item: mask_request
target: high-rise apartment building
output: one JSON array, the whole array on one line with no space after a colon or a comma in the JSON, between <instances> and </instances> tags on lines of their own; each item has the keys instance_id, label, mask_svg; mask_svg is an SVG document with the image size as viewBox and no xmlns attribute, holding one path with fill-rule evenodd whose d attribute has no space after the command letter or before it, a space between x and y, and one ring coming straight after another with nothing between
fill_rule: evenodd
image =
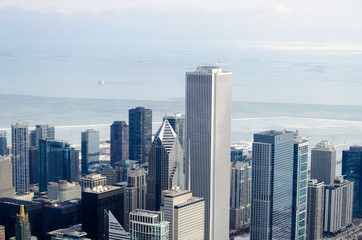
<instances>
[{"instance_id":1,"label":"high-rise apartment building","mask_svg":"<svg viewBox=\"0 0 362 240\"><path fill-rule=\"evenodd\" d=\"M110 162L112 167L115 167L115 163L120 161L129 159L129 125L124 121L114 121L110 128Z\"/></svg>"},{"instance_id":2,"label":"high-rise apartment building","mask_svg":"<svg viewBox=\"0 0 362 240\"><path fill-rule=\"evenodd\" d=\"M146 196L147 190L146 175L146 171L142 168L132 168L128 170L127 176L127 186L125 187L124 202L124 223L123 227L129 232L129 213L137 209L146 209Z\"/></svg>"},{"instance_id":3,"label":"high-rise apartment building","mask_svg":"<svg viewBox=\"0 0 362 240\"><path fill-rule=\"evenodd\" d=\"M240 146L234 145L236 146L231 146L231 162L235 163L243 161L243 155L244 149Z\"/></svg>"},{"instance_id":4,"label":"high-rise apartment building","mask_svg":"<svg viewBox=\"0 0 362 240\"><path fill-rule=\"evenodd\" d=\"M82 168L82 175L93 173L97 171L99 166L99 132L92 129L89 129L84 132L81 133L81 154L82 164L81 162Z\"/></svg>"},{"instance_id":5,"label":"high-rise apartment building","mask_svg":"<svg viewBox=\"0 0 362 240\"><path fill-rule=\"evenodd\" d=\"M204 199L195 197L193 197L191 192L187 190L167 190L162 192L163 197L162 202L162 210L164 213L164 219L169 222L169 240L186 240L190 239L197 240L204 240Z\"/></svg>"},{"instance_id":6,"label":"high-rise apartment building","mask_svg":"<svg viewBox=\"0 0 362 240\"><path fill-rule=\"evenodd\" d=\"M74 199L81 199L81 190L82 192L80 185L76 182L72 183L65 181L67 180L62 180L58 183L52 182L48 183L47 190L47 195L49 200L58 201L62 202Z\"/></svg>"},{"instance_id":7,"label":"high-rise apartment building","mask_svg":"<svg viewBox=\"0 0 362 240\"><path fill-rule=\"evenodd\" d=\"M57 182L61 180L74 181L76 180L76 172L75 149L71 147L67 142L41 139L40 138L39 142L38 155L39 163L39 191L42 192L47 191L47 186L49 182Z\"/></svg>"},{"instance_id":8,"label":"high-rise apartment building","mask_svg":"<svg viewBox=\"0 0 362 240\"><path fill-rule=\"evenodd\" d=\"M251 182L252 168L250 162L237 162L232 169L231 189L230 214L230 228L234 230L239 228L245 225L250 223L251 203Z\"/></svg>"},{"instance_id":9,"label":"high-rise apartment building","mask_svg":"<svg viewBox=\"0 0 362 240\"><path fill-rule=\"evenodd\" d=\"M343 179L343 177L339 177L335 179L334 184L325 186L324 217L324 231L328 235L337 233L345 228L351 224L352 224L353 204L353 187L354 183Z\"/></svg>"},{"instance_id":10,"label":"high-rise apartment building","mask_svg":"<svg viewBox=\"0 0 362 240\"><path fill-rule=\"evenodd\" d=\"M7 132L5 131L0 131L0 156L6 156L8 155L7 142Z\"/></svg>"},{"instance_id":11,"label":"high-rise apartment building","mask_svg":"<svg viewBox=\"0 0 362 240\"><path fill-rule=\"evenodd\" d=\"M229 235L229 216L230 178L225 176L230 176L230 150L231 128L231 91L232 73L223 71L221 68L214 66L201 66L194 71L186 73L186 133L185 146L187 150L186 156L187 160L185 165L187 170L186 175L188 191L190 189L195 197L205 198L205 240L227 239Z\"/></svg>"},{"instance_id":12,"label":"high-rise apartment building","mask_svg":"<svg viewBox=\"0 0 362 240\"><path fill-rule=\"evenodd\" d=\"M49 127L49 125L47 124L38 124L37 126L36 124L35 130L31 131L30 134L30 146L37 147L40 139L55 140L55 128L53 127Z\"/></svg>"},{"instance_id":13,"label":"high-rise apartment building","mask_svg":"<svg viewBox=\"0 0 362 240\"><path fill-rule=\"evenodd\" d=\"M351 146L349 150L344 150L342 154L342 174L346 180L354 182L354 190L353 211L353 217L362 217L362 174L362 146Z\"/></svg>"},{"instance_id":14,"label":"high-rise apartment building","mask_svg":"<svg viewBox=\"0 0 362 240\"><path fill-rule=\"evenodd\" d=\"M184 116L180 113L178 113L172 114L174 115L164 117L163 122L166 118L170 124L175 132L179 139L179 141L183 149L184 149L184 141L185 135L184 137L185 131L185 116Z\"/></svg>"},{"instance_id":15,"label":"high-rise apartment building","mask_svg":"<svg viewBox=\"0 0 362 240\"><path fill-rule=\"evenodd\" d=\"M325 185L329 185L333 184L335 176L336 158L336 152L332 143L328 141L324 140L317 144L311 151L311 179L316 179L320 182L324 182Z\"/></svg>"},{"instance_id":16,"label":"high-rise apartment building","mask_svg":"<svg viewBox=\"0 0 362 240\"><path fill-rule=\"evenodd\" d=\"M89 238L93 240L103 240L106 233L105 215L105 211L111 211L116 219L121 223L123 222L123 203L124 193L123 189L119 187L109 186L99 186L94 189L88 189L82 192L82 222L83 230L88 233Z\"/></svg>"},{"instance_id":17,"label":"high-rise apartment building","mask_svg":"<svg viewBox=\"0 0 362 240\"><path fill-rule=\"evenodd\" d=\"M12 174L12 169L11 158L6 156L4 157L0 156L0 198L3 197L10 197L10 198L14 197L13 179Z\"/></svg>"},{"instance_id":18,"label":"high-rise apartment building","mask_svg":"<svg viewBox=\"0 0 362 240\"><path fill-rule=\"evenodd\" d=\"M29 144L28 127L28 123L12 123L12 156L13 178L13 183L15 190L18 195L22 195L29 191Z\"/></svg>"},{"instance_id":19,"label":"high-rise apartment building","mask_svg":"<svg viewBox=\"0 0 362 240\"><path fill-rule=\"evenodd\" d=\"M149 239L168 240L169 238L169 222L164 220L164 213L155 211L137 209L130 213L130 240L145 240Z\"/></svg>"},{"instance_id":20,"label":"high-rise apartment building","mask_svg":"<svg viewBox=\"0 0 362 240\"><path fill-rule=\"evenodd\" d=\"M324 183L313 179L308 181L308 196L307 219L307 231L308 235L307 239L312 240L319 240L323 238L323 230L324 208Z\"/></svg>"},{"instance_id":21,"label":"high-rise apartment building","mask_svg":"<svg viewBox=\"0 0 362 240\"><path fill-rule=\"evenodd\" d=\"M162 191L171 189L171 187L185 189L184 160L183 150L176 134L167 119L165 120L157 132L151 147L149 155L147 193L147 209L159 212L161 203L161 195Z\"/></svg>"},{"instance_id":22,"label":"high-rise apartment building","mask_svg":"<svg viewBox=\"0 0 362 240\"><path fill-rule=\"evenodd\" d=\"M294 151L293 174L293 195L292 218L292 239L299 240L303 240L307 239L307 228L306 224L307 208L307 191L308 171L307 167L308 161L308 150L309 144L307 140L302 138L300 135L296 135L294 142Z\"/></svg>"},{"instance_id":23,"label":"high-rise apartment building","mask_svg":"<svg viewBox=\"0 0 362 240\"><path fill-rule=\"evenodd\" d=\"M129 159L138 161L142 163L148 162L148 155L152 142L152 109L147 109L143 107L138 107L129 110Z\"/></svg>"},{"instance_id":24,"label":"high-rise apartment building","mask_svg":"<svg viewBox=\"0 0 362 240\"><path fill-rule=\"evenodd\" d=\"M292 213L293 172L293 155L294 133L289 131L277 131L271 130L265 132L254 134L254 139L252 153L253 157L252 164L252 187L251 210L251 240L274 239L291 239Z\"/></svg>"}]
</instances>

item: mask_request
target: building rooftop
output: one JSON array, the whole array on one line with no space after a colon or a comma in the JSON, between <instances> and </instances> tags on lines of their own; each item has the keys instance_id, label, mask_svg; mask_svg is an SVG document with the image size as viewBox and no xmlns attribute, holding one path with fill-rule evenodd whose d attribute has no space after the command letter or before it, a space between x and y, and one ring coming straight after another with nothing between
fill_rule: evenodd
<instances>
[{"instance_id":1,"label":"building rooftop","mask_svg":"<svg viewBox=\"0 0 362 240\"><path fill-rule=\"evenodd\" d=\"M81 203L81 199L75 199L71 200L62 202L54 202L48 205L47 206L47 207L52 208L60 209L64 208L68 208L75 205L79 205Z\"/></svg>"},{"instance_id":2,"label":"building rooftop","mask_svg":"<svg viewBox=\"0 0 362 240\"><path fill-rule=\"evenodd\" d=\"M86 187L83 191L85 192L89 192L99 194L106 192L112 191L117 189L121 189L120 187L112 186L106 185L108 186L100 186L102 185L95 187L93 189L87 188Z\"/></svg>"},{"instance_id":3,"label":"building rooftop","mask_svg":"<svg viewBox=\"0 0 362 240\"><path fill-rule=\"evenodd\" d=\"M258 135L273 136L282 135L288 132L292 132L291 131L283 130L284 131L274 130L269 130L267 131L266 131L258 133L256 134Z\"/></svg>"},{"instance_id":4,"label":"building rooftop","mask_svg":"<svg viewBox=\"0 0 362 240\"><path fill-rule=\"evenodd\" d=\"M323 150L334 150L334 145L333 143L328 141L329 140L323 140L319 143L318 143L314 149Z\"/></svg>"}]
</instances>

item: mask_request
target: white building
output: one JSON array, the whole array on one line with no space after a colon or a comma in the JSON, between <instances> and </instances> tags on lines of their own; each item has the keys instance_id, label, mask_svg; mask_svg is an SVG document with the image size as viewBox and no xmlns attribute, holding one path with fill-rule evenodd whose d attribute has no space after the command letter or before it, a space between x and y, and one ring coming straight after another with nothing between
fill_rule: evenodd
<instances>
[{"instance_id":1,"label":"white building","mask_svg":"<svg viewBox=\"0 0 362 240\"><path fill-rule=\"evenodd\" d=\"M99 186L106 186L106 178L105 176L101 176L101 174L93 173L92 174L86 175L87 176L81 178L80 185L82 189L82 191L85 191L87 189L92 189Z\"/></svg>"},{"instance_id":2,"label":"white building","mask_svg":"<svg viewBox=\"0 0 362 240\"><path fill-rule=\"evenodd\" d=\"M189 177L191 182L187 181L188 189L192 191L193 195L205 199L205 239L217 240L222 239L228 239L229 233L229 212L230 180L230 159L231 115L231 93L232 73L222 71L222 69L216 66L201 66L194 71L186 73L186 137L184 145L187 150L185 155L187 159L186 168L186 178Z\"/></svg>"},{"instance_id":3,"label":"white building","mask_svg":"<svg viewBox=\"0 0 362 240\"><path fill-rule=\"evenodd\" d=\"M48 199L51 200L56 200L61 202L70 200L75 199L81 199L81 188L79 184L77 183L70 183L65 180L60 180L59 183L50 182L48 185L47 191Z\"/></svg>"}]
</instances>

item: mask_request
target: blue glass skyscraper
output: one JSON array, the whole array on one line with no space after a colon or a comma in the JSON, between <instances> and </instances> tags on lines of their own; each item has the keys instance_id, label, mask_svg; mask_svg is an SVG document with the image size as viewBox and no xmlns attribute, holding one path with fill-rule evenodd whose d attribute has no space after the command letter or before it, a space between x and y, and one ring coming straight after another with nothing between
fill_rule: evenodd
<instances>
[{"instance_id":1,"label":"blue glass skyscraper","mask_svg":"<svg viewBox=\"0 0 362 240\"><path fill-rule=\"evenodd\" d=\"M271 130L265 132L254 134L253 150L252 175L251 222L251 240L291 239L292 213L293 172L293 155L294 133L289 131L275 131Z\"/></svg>"},{"instance_id":2,"label":"blue glass skyscraper","mask_svg":"<svg viewBox=\"0 0 362 240\"><path fill-rule=\"evenodd\" d=\"M82 175L93 173L97 171L99 166L99 132L92 129L89 129L84 132L81 133L81 152L82 160L81 164L82 168Z\"/></svg>"},{"instance_id":3,"label":"blue glass skyscraper","mask_svg":"<svg viewBox=\"0 0 362 240\"><path fill-rule=\"evenodd\" d=\"M291 239L300 240L305 240L307 236L306 218L307 212L307 185L308 171L307 167L308 157L308 150L309 144L307 140L302 138L300 135L296 135L294 143L294 152L293 175L293 197L292 220L292 235Z\"/></svg>"},{"instance_id":4,"label":"blue glass skyscraper","mask_svg":"<svg viewBox=\"0 0 362 240\"><path fill-rule=\"evenodd\" d=\"M7 149L7 132L5 131L0 131L0 156L6 156L8 154Z\"/></svg>"},{"instance_id":5,"label":"blue glass skyscraper","mask_svg":"<svg viewBox=\"0 0 362 240\"><path fill-rule=\"evenodd\" d=\"M38 154L39 170L39 191L42 192L47 190L47 186L49 182L57 182L60 180L75 181L76 177L76 172L75 149L71 148L69 144L62 141L58 141L41 139L39 142Z\"/></svg>"}]
</instances>

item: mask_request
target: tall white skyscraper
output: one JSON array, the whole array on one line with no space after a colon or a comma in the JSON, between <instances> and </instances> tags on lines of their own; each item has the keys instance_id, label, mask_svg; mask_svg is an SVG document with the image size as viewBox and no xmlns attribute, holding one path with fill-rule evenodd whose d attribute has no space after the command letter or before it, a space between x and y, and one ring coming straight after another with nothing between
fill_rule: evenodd
<instances>
[{"instance_id":1,"label":"tall white skyscraper","mask_svg":"<svg viewBox=\"0 0 362 240\"><path fill-rule=\"evenodd\" d=\"M229 227L230 165L230 145L231 123L231 96L232 72L223 72L218 66L201 66L194 71L186 73L186 137L184 145L188 151L186 155L187 161L186 165L187 171L186 178L189 178L187 184L194 196L204 198L205 200L205 239L219 240L220 239L228 239L229 233Z\"/></svg>"}]
</instances>

